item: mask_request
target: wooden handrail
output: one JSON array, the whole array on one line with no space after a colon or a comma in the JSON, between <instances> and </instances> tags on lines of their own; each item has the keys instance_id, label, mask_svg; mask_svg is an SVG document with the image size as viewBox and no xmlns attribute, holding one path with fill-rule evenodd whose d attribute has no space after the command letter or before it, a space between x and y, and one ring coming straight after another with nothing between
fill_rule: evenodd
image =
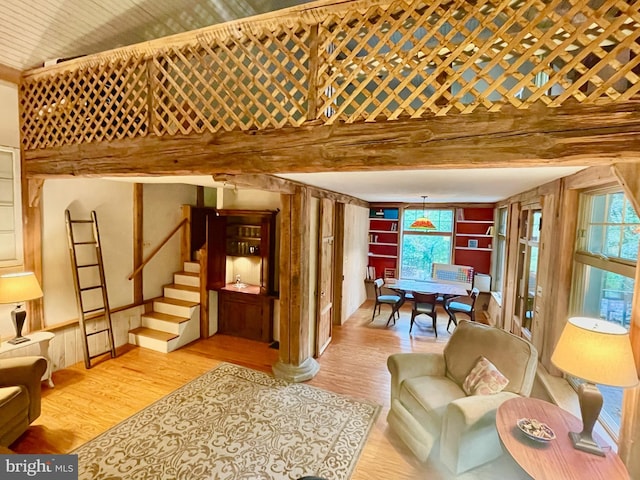
<instances>
[{"instance_id":1,"label":"wooden handrail","mask_svg":"<svg viewBox=\"0 0 640 480\"><path fill-rule=\"evenodd\" d=\"M138 274L146 265L160 250L171 238L174 234L188 222L188 218L183 218L181 222L168 234L165 238L142 262L128 277L129 280L132 280L134 276Z\"/></svg>"}]
</instances>

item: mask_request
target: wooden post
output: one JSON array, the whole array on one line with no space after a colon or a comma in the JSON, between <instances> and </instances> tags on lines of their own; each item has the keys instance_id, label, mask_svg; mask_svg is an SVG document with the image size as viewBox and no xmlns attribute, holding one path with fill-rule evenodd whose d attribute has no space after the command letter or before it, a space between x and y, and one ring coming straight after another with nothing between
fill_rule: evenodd
<instances>
[{"instance_id":1,"label":"wooden post","mask_svg":"<svg viewBox=\"0 0 640 480\"><path fill-rule=\"evenodd\" d=\"M133 199L133 260L134 270L138 268L142 263L143 259L143 245L144 239L143 220L144 214L143 191L143 185L139 183L134 184ZM134 304L140 305L144 302L143 287L143 275L142 270L133 277L133 296Z\"/></svg>"},{"instance_id":2,"label":"wooden post","mask_svg":"<svg viewBox=\"0 0 640 480\"><path fill-rule=\"evenodd\" d=\"M626 389L623 396L622 415L619 443L619 454L629 471L632 478L636 478L640 473L640 431L637 427L640 417L640 387ZM640 181L638 177L640 170L640 164L636 163L627 165L617 164L613 165L612 171L618 179L624 190L626 196L633 206L637 214L640 214ZM630 335L637 370L640 370L640 262L636 261L634 290L632 304L632 314L630 326Z\"/></svg>"},{"instance_id":3,"label":"wooden post","mask_svg":"<svg viewBox=\"0 0 640 480\"><path fill-rule=\"evenodd\" d=\"M299 187L293 195L282 195L280 263L280 353L278 362L272 367L276 377L295 382L306 381L315 376L319 369L319 365L310 355L310 347L309 334L310 330L309 301L309 272L308 255L310 244L310 214L309 210L310 196L307 188Z\"/></svg>"},{"instance_id":4,"label":"wooden post","mask_svg":"<svg viewBox=\"0 0 640 480\"><path fill-rule=\"evenodd\" d=\"M206 241L204 245L199 251L200 277L200 338L204 339L209 337L209 330L210 326L209 321L209 291L207 287L208 283L208 244Z\"/></svg>"},{"instance_id":5,"label":"wooden post","mask_svg":"<svg viewBox=\"0 0 640 480\"><path fill-rule=\"evenodd\" d=\"M187 219L187 222L183 226L181 232L181 245L180 247L181 263L187 262L192 260L191 255L191 222L192 218L191 213L191 205L182 205L182 215L183 219Z\"/></svg>"},{"instance_id":6,"label":"wooden post","mask_svg":"<svg viewBox=\"0 0 640 480\"><path fill-rule=\"evenodd\" d=\"M26 271L33 271L41 285L43 281L42 258L42 211L40 203L44 180L39 178L26 180L23 174L22 181L23 223L24 266ZM28 324L29 331L36 331L44 328L44 315L43 298L27 302L29 325Z\"/></svg>"}]
</instances>

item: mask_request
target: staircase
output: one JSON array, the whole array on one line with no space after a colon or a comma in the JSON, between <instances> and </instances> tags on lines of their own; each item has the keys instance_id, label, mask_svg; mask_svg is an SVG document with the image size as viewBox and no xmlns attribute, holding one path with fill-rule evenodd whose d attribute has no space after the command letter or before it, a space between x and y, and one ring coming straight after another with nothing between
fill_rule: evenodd
<instances>
[{"instance_id":1,"label":"staircase","mask_svg":"<svg viewBox=\"0 0 640 480\"><path fill-rule=\"evenodd\" d=\"M164 287L163 296L153 300L153 310L142 315L141 320L142 326L129 331L129 343L161 352L168 353L199 338L200 334L200 283L199 264L195 262L185 262L183 271L174 273L174 283Z\"/></svg>"}]
</instances>

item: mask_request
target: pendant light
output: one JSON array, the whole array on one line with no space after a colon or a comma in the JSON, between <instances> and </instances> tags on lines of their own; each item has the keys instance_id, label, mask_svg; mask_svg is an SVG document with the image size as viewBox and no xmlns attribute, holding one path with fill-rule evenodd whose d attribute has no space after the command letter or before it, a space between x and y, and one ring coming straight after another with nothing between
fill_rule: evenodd
<instances>
[{"instance_id":1,"label":"pendant light","mask_svg":"<svg viewBox=\"0 0 640 480\"><path fill-rule=\"evenodd\" d=\"M410 226L410 228L415 229L431 230L435 230L436 228L432 221L426 217L425 208L425 203L427 196L423 195L422 197L423 201L423 213L422 217L417 218Z\"/></svg>"}]
</instances>

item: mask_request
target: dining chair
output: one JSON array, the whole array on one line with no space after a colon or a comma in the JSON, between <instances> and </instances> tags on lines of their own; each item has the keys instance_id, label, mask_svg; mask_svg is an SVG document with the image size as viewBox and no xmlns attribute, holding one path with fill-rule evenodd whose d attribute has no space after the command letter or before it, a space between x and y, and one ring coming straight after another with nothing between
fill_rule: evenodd
<instances>
[{"instance_id":1,"label":"dining chair","mask_svg":"<svg viewBox=\"0 0 640 480\"><path fill-rule=\"evenodd\" d=\"M382 289L384 285L384 280L380 278L374 280L375 298L375 304L371 321L373 321L376 315L376 309L378 310L378 314L380 314L381 306L385 304L391 306L391 313L387 321L387 326L393 318L394 326L396 314L399 319L399 310L404 302L404 294L383 294Z\"/></svg>"},{"instance_id":2,"label":"dining chair","mask_svg":"<svg viewBox=\"0 0 640 480\"><path fill-rule=\"evenodd\" d=\"M444 305L445 310L449 316L449 321L447 325L447 332L449 329L452 322L457 327L457 321L456 314L463 314L468 315L471 321L475 321L475 303L479 293L479 289L475 286L468 296L458 296L447 299Z\"/></svg>"},{"instance_id":3,"label":"dining chair","mask_svg":"<svg viewBox=\"0 0 640 480\"><path fill-rule=\"evenodd\" d=\"M410 328L409 333L411 333L415 320L415 316L422 314L429 315L432 319L432 324L436 339L437 337L437 314L436 310L437 304L437 294L433 293L430 294L417 292L413 291L412 294L414 301L412 310Z\"/></svg>"}]
</instances>

